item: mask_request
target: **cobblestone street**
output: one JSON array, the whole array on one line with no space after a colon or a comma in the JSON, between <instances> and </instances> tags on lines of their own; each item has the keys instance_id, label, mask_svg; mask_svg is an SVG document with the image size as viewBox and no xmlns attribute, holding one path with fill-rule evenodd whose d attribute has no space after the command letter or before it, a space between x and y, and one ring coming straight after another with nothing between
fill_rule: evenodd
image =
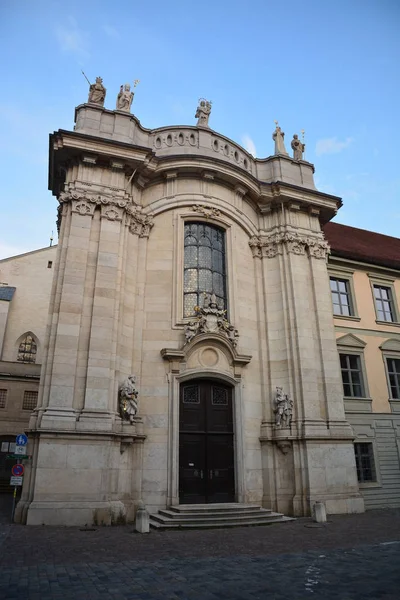
<instances>
[{"instance_id":1,"label":"cobblestone street","mask_svg":"<svg viewBox=\"0 0 400 600\"><path fill-rule=\"evenodd\" d=\"M317 525L308 518L277 525L226 530L152 532L148 535L134 534L132 526L109 528L80 529L76 528L26 527L6 524L0 525L0 599L101 599L112 598L116 600L201 599L289 599L319 598L347 600L370 599L398 599L400 583L400 510L381 510L363 514L330 517L327 525Z\"/></svg>"}]
</instances>

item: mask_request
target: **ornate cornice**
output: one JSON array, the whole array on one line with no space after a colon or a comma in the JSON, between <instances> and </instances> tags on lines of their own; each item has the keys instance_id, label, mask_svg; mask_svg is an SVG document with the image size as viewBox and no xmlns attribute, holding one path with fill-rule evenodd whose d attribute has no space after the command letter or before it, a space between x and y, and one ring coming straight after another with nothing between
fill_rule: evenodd
<instances>
[{"instance_id":1,"label":"ornate cornice","mask_svg":"<svg viewBox=\"0 0 400 600\"><path fill-rule=\"evenodd\" d=\"M57 226L59 231L61 218L65 213L64 207L70 204L72 212L77 214L93 216L96 207L100 207L101 217L111 221L122 221L124 214L126 215L125 223L131 232L142 237L148 237L153 224L153 217L143 213L141 207L134 205L129 195L120 190L109 188L107 190L110 194L94 192L88 190L72 189L67 186L65 190L60 193Z\"/></svg>"},{"instance_id":2,"label":"ornate cornice","mask_svg":"<svg viewBox=\"0 0 400 600\"><path fill-rule=\"evenodd\" d=\"M286 247L287 252L299 255L304 255L308 252L309 256L319 259L326 259L330 251L328 242L323 238L322 234L314 236L292 231L275 232L252 237L249 241L253 256L259 258L273 258L279 254L283 254L283 247Z\"/></svg>"}]
</instances>

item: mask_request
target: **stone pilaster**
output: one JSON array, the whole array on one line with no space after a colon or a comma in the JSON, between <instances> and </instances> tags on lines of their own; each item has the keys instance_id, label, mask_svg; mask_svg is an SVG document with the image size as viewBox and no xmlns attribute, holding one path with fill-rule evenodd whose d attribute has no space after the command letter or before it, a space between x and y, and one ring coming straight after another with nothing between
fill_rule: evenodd
<instances>
[{"instance_id":1,"label":"stone pilaster","mask_svg":"<svg viewBox=\"0 0 400 600\"><path fill-rule=\"evenodd\" d=\"M290 207L280 214L280 222L273 223L271 229L251 238L249 242L255 261L261 262L265 303L269 390L265 399L264 420L261 429L261 439L263 446L264 500L278 510L300 514L309 512L314 501L324 499L331 513L362 510L362 501L358 490L352 445L352 431L344 416L343 396L334 333L329 283L326 264L329 248L320 230L294 226ZM272 402L276 386L282 386L294 401L293 419L289 428L276 427Z\"/></svg>"}]
</instances>

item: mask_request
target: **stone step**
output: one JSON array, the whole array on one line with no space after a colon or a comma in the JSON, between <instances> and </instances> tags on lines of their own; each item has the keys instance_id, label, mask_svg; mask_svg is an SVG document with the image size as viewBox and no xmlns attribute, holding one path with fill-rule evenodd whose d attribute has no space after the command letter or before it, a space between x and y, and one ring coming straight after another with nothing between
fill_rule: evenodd
<instances>
[{"instance_id":1,"label":"stone step","mask_svg":"<svg viewBox=\"0 0 400 600\"><path fill-rule=\"evenodd\" d=\"M197 529L235 527L265 525L293 520L291 518L264 508L252 505L229 503L230 504L184 505L172 506L165 509L159 510L157 514L150 515L150 527L157 529Z\"/></svg>"},{"instance_id":2,"label":"stone step","mask_svg":"<svg viewBox=\"0 0 400 600\"><path fill-rule=\"evenodd\" d=\"M219 523L224 522L239 521L243 522L247 520L252 520L256 519L261 520L266 520L283 516L279 513L264 512L260 511L250 514L222 514L220 513L216 515L211 514L203 515L189 515L174 519L167 515L162 514L160 510L157 514L151 515L153 519L159 522L170 523L172 522L177 523L186 523L190 522L197 523Z\"/></svg>"},{"instance_id":3,"label":"stone step","mask_svg":"<svg viewBox=\"0 0 400 600\"><path fill-rule=\"evenodd\" d=\"M284 516L271 517L268 519L256 519L258 518L243 520L245 521L236 519L231 521L222 520L220 523L204 522L194 523L189 521L187 522L167 522L161 523L154 520L154 515L151 515L150 520L150 527L158 530L181 529L206 529L229 528L239 527L260 526L265 526L290 521L294 519Z\"/></svg>"},{"instance_id":4,"label":"stone step","mask_svg":"<svg viewBox=\"0 0 400 600\"><path fill-rule=\"evenodd\" d=\"M184 514L189 514L194 512L198 513L221 512L227 512L244 510L253 511L258 511L261 507L257 505L253 505L237 503L211 503L209 504L192 504L194 505L186 504L176 505L168 507L168 510L178 513Z\"/></svg>"},{"instance_id":5,"label":"stone step","mask_svg":"<svg viewBox=\"0 0 400 600\"><path fill-rule=\"evenodd\" d=\"M263 516L271 515L273 511L259 508L255 510L244 509L238 510L231 509L228 511L215 511L201 512L193 510L192 512L180 512L169 509L159 509L158 514L174 520L186 520L198 518L202 519L217 518L221 518L250 517L258 516L260 514Z\"/></svg>"},{"instance_id":6,"label":"stone step","mask_svg":"<svg viewBox=\"0 0 400 600\"><path fill-rule=\"evenodd\" d=\"M222 515L231 516L252 516L257 515L261 510L261 514L266 514L270 515L272 511L271 510L261 509L259 508L255 510L245 509L237 510L231 509L228 511L214 510L216 511L211 510L202 512L194 510L190 512L189 511L181 512L176 511L169 508L164 509L160 510L159 509L158 514L168 517L171 519L189 519L198 517L203 518L213 517L213 516L217 517Z\"/></svg>"}]
</instances>

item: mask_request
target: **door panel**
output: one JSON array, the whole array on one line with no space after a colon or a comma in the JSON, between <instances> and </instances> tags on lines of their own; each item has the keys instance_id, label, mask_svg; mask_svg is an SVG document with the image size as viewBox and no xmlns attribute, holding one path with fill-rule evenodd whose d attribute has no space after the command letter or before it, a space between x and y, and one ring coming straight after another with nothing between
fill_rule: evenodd
<instances>
[{"instance_id":1,"label":"door panel","mask_svg":"<svg viewBox=\"0 0 400 600\"><path fill-rule=\"evenodd\" d=\"M206 503L206 450L205 443L206 439L204 435L188 434L181 433L180 438L179 461L180 461L179 476L179 494L181 503Z\"/></svg>"},{"instance_id":2,"label":"door panel","mask_svg":"<svg viewBox=\"0 0 400 600\"><path fill-rule=\"evenodd\" d=\"M197 380L181 386L180 403L179 483L180 503L234 502L234 459L233 438L232 389L217 382L205 380Z\"/></svg>"},{"instance_id":3,"label":"door panel","mask_svg":"<svg viewBox=\"0 0 400 600\"><path fill-rule=\"evenodd\" d=\"M234 470L233 457L234 453L233 444L233 437L230 435L209 435L207 439L207 477L208 475L207 490L208 502L214 503L221 502L232 502L234 499Z\"/></svg>"}]
</instances>

